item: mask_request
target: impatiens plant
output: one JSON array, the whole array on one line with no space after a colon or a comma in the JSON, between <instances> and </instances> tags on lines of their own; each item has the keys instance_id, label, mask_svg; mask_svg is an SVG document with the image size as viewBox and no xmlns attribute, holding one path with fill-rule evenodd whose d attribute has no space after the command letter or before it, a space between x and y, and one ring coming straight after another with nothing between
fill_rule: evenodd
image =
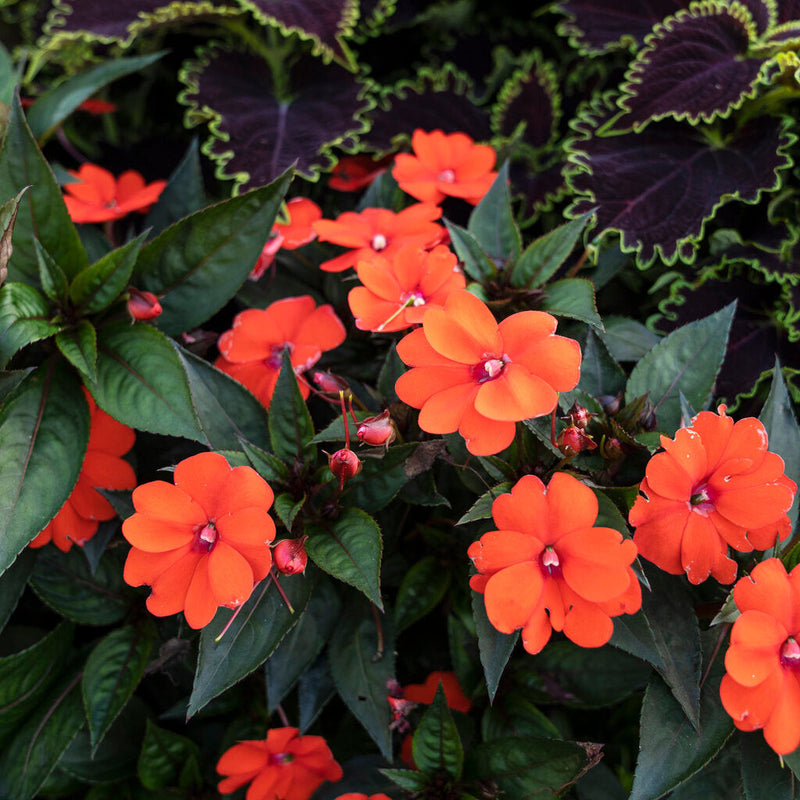
<instances>
[{"instance_id":1,"label":"impatiens plant","mask_svg":"<svg viewBox=\"0 0 800 800\"><path fill-rule=\"evenodd\" d=\"M0 498L0 798L321 800L512 800L517 798L789 800L800 776L797 484L800 480L797 138L800 6L788 0L660 0L625 9L610 0L569 0L522 9L515 3L201 2L62 0L40 3L0 3Z\"/></svg>"}]
</instances>

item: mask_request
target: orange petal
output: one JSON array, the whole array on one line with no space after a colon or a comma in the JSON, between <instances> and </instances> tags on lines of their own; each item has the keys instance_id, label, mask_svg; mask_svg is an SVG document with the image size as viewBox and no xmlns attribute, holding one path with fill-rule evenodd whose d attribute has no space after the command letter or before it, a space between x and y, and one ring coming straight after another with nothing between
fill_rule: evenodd
<instances>
[{"instance_id":1,"label":"orange petal","mask_svg":"<svg viewBox=\"0 0 800 800\"><path fill-rule=\"evenodd\" d=\"M718 494L714 501L717 511L735 524L750 528L760 528L774 522L792 506L793 494L787 487L781 484L769 484L744 488L737 487L737 476L734 476L728 484L727 490Z\"/></svg>"},{"instance_id":2,"label":"orange petal","mask_svg":"<svg viewBox=\"0 0 800 800\"><path fill-rule=\"evenodd\" d=\"M669 453L658 453L651 458L646 467L646 475L649 487L663 497L680 501L689 501L694 487L692 476L687 472L682 463L678 463Z\"/></svg>"},{"instance_id":3,"label":"orange petal","mask_svg":"<svg viewBox=\"0 0 800 800\"><path fill-rule=\"evenodd\" d=\"M137 512L166 521L191 524L204 524L207 520L207 516L202 507L198 504L184 491L180 488L164 481L153 481L139 486L132 492L132 499Z\"/></svg>"},{"instance_id":4,"label":"orange petal","mask_svg":"<svg viewBox=\"0 0 800 800\"><path fill-rule=\"evenodd\" d=\"M227 360L238 363L264 359L272 355L273 349L281 346L286 341L276 322L266 310L248 309L236 315L231 329L219 338L218 347L221 353Z\"/></svg>"},{"instance_id":5,"label":"orange petal","mask_svg":"<svg viewBox=\"0 0 800 800\"><path fill-rule=\"evenodd\" d=\"M216 769L221 775L236 775L257 772L266 767L269 761L269 753L265 741L250 740L240 742L230 748L222 755L217 764Z\"/></svg>"},{"instance_id":6,"label":"orange petal","mask_svg":"<svg viewBox=\"0 0 800 800\"><path fill-rule=\"evenodd\" d=\"M596 520L598 512L598 500L591 489L567 473L556 472L552 477L547 487L546 494L550 535L549 543L556 542L564 535L573 531L591 528Z\"/></svg>"},{"instance_id":7,"label":"orange petal","mask_svg":"<svg viewBox=\"0 0 800 800\"><path fill-rule=\"evenodd\" d=\"M348 294L348 304L358 329L376 332L394 332L410 327L412 323L406 318L406 311L400 302L383 300L364 287L354 287Z\"/></svg>"},{"instance_id":8,"label":"orange petal","mask_svg":"<svg viewBox=\"0 0 800 800\"><path fill-rule=\"evenodd\" d=\"M780 755L786 755L795 751L800 744L800 685L798 681L797 674L791 671L785 671L780 701L776 704L770 717L764 728L765 739L771 748Z\"/></svg>"},{"instance_id":9,"label":"orange petal","mask_svg":"<svg viewBox=\"0 0 800 800\"><path fill-rule=\"evenodd\" d=\"M747 465L746 469L754 469L759 466L767 451L768 445L768 437L764 425L757 418L749 417L738 421L733 425L725 447L716 464L710 464L711 469L725 471L727 462L732 462L736 464L736 470L741 472L742 466Z\"/></svg>"},{"instance_id":10,"label":"orange petal","mask_svg":"<svg viewBox=\"0 0 800 800\"><path fill-rule=\"evenodd\" d=\"M477 541L472 543L468 549L467 553L474 563L477 570L482 573L493 573L521 562L530 561L538 563L538 558L544 548L544 544L534 536L513 530L499 530L486 533Z\"/></svg>"},{"instance_id":11,"label":"orange petal","mask_svg":"<svg viewBox=\"0 0 800 800\"><path fill-rule=\"evenodd\" d=\"M787 631L776 619L760 611L748 610L736 619L731 634L731 642L725 657L725 665L728 672L735 681L745 686L754 686L766 680L773 671L781 669L780 650L782 644L787 638Z\"/></svg>"},{"instance_id":12,"label":"orange petal","mask_svg":"<svg viewBox=\"0 0 800 800\"><path fill-rule=\"evenodd\" d=\"M492 575L486 585L484 597L488 619L499 632L510 633L526 624L538 605L544 588L544 580L538 565L531 562L523 562L509 567Z\"/></svg>"},{"instance_id":13,"label":"orange petal","mask_svg":"<svg viewBox=\"0 0 800 800\"><path fill-rule=\"evenodd\" d=\"M239 552L224 541L219 539L208 557L208 581L214 596L216 605L237 606L245 602L252 592L254 581L253 572L248 562Z\"/></svg>"},{"instance_id":14,"label":"orange petal","mask_svg":"<svg viewBox=\"0 0 800 800\"><path fill-rule=\"evenodd\" d=\"M279 371L268 366L262 361L252 361L239 364L228 362L223 358L219 358L215 363L216 367L244 386L268 409L279 375Z\"/></svg>"},{"instance_id":15,"label":"orange petal","mask_svg":"<svg viewBox=\"0 0 800 800\"><path fill-rule=\"evenodd\" d=\"M630 582L628 567L636 557L636 548L631 540L625 540L619 532L612 529L595 527L572 532L558 541L556 548L560 561L564 579L574 592L585 599L594 602L608 601L626 591Z\"/></svg>"},{"instance_id":16,"label":"orange petal","mask_svg":"<svg viewBox=\"0 0 800 800\"><path fill-rule=\"evenodd\" d=\"M524 475L513 487L510 493L502 494L494 500L492 507L492 516L499 529L513 530L532 535L544 542L549 542L549 527L544 483L535 475Z\"/></svg>"},{"instance_id":17,"label":"orange petal","mask_svg":"<svg viewBox=\"0 0 800 800\"><path fill-rule=\"evenodd\" d=\"M144 513L136 513L123 521L122 532L127 541L133 546L146 552L157 553L163 553L180 548L192 542L194 538L194 531L197 526L191 523L161 519Z\"/></svg>"},{"instance_id":18,"label":"orange petal","mask_svg":"<svg viewBox=\"0 0 800 800\"><path fill-rule=\"evenodd\" d=\"M513 442L516 432L516 426L514 422L498 421L492 420L482 415L472 406L468 406L461 420L458 431L464 437L468 451L474 455L479 456L492 455L500 452L506 448Z\"/></svg>"},{"instance_id":19,"label":"orange petal","mask_svg":"<svg viewBox=\"0 0 800 800\"><path fill-rule=\"evenodd\" d=\"M475 402L476 410L491 419L502 421L519 421L548 414L555 408L558 398L557 394L549 384L529 372L526 368L514 363L506 365L496 379L487 381L480 385Z\"/></svg>"},{"instance_id":20,"label":"orange petal","mask_svg":"<svg viewBox=\"0 0 800 800\"><path fill-rule=\"evenodd\" d=\"M727 673L723 676L720 688L720 697L724 708L732 718L736 727L741 730L750 731L763 728L771 716L783 693L784 675L782 670L774 673L765 681L755 687L746 687L739 684Z\"/></svg>"},{"instance_id":21,"label":"orange petal","mask_svg":"<svg viewBox=\"0 0 800 800\"><path fill-rule=\"evenodd\" d=\"M422 408L427 401L436 394L457 387L465 387L473 391L477 391L477 385L470 380L469 367L463 365L444 367L416 367L400 376L395 383L395 391L401 401L414 408Z\"/></svg>"},{"instance_id":22,"label":"orange petal","mask_svg":"<svg viewBox=\"0 0 800 800\"><path fill-rule=\"evenodd\" d=\"M683 531L683 536L681 544L681 562L690 582L696 585L704 581L712 572L720 557L724 558L727 552L727 545L719 535L709 519L696 512L690 512Z\"/></svg>"},{"instance_id":23,"label":"orange petal","mask_svg":"<svg viewBox=\"0 0 800 800\"><path fill-rule=\"evenodd\" d=\"M300 320L296 331L292 338L287 339L299 347L303 345L313 345L323 352L339 346L346 339L346 331L343 324L330 305L323 305L316 308Z\"/></svg>"},{"instance_id":24,"label":"orange petal","mask_svg":"<svg viewBox=\"0 0 800 800\"><path fill-rule=\"evenodd\" d=\"M161 574L190 553L191 543L181 548L161 553L150 553L134 548L130 548L124 567L123 578L129 586L152 585Z\"/></svg>"},{"instance_id":25,"label":"orange petal","mask_svg":"<svg viewBox=\"0 0 800 800\"><path fill-rule=\"evenodd\" d=\"M470 292L463 290L449 294L444 310L432 309L425 315L424 326L425 334L434 350L446 357L464 364L476 364L488 356L502 357L502 340L499 334L496 321L488 307Z\"/></svg>"},{"instance_id":26,"label":"orange petal","mask_svg":"<svg viewBox=\"0 0 800 800\"><path fill-rule=\"evenodd\" d=\"M581 598L577 597L572 600L571 608L567 611L563 630L565 635L572 641L582 647L592 648L601 646L607 643L613 634L613 621L597 605Z\"/></svg>"},{"instance_id":27,"label":"orange petal","mask_svg":"<svg viewBox=\"0 0 800 800\"><path fill-rule=\"evenodd\" d=\"M789 632L797 631L793 620L793 610L796 600L792 584L784 566L778 558L770 558L756 565L749 576L742 577L734 586L734 599L739 610L743 613L750 610L756 610L764 613L775 619Z\"/></svg>"},{"instance_id":28,"label":"orange petal","mask_svg":"<svg viewBox=\"0 0 800 800\"><path fill-rule=\"evenodd\" d=\"M247 466L239 466L232 469L224 476L222 488L222 500L218 506L219 514L235 513L239 510L252 507L260 509L266 512L271 506L274 498L273 491L264 479L253 469Z\"/></svg>"},{"instance_id":29,"label":"orange petal","mask_svg":"<svg viewBox=\"0 0 800 800\"><path fill-rule=\"evenodd\" d=\"M394 271L391 264L384 258L378 258L358 262L356 269L360 282L379 298L399 303L404 289Z\"/></svg>"},{"instance_id":30,"label":"orange petal","mask_svg":"<svg viewBox=\"0 0 800 800\"><path fill-rule=\"evenodd\" d=\"M535 654L540 652L548 642L552 634L553 629L548 616L544 609L544 607L540 605L533 613L526 624L522 628L521 636L524 649L531 654Z\"/></svg>"},{"instance_id":31,"label":"orange petal","mask_svg":"<svg viewBox=\"0 0 800 800\"><path fill-rule=\"evenodd\" d=\"M82 475L90 486L98 488L111 489L133 489L136 485L136 477L132 466L126 461L114 455L99 451L88 451L82 469Z\"/></svg>"},{"instance_id":32,"label":"orange petal","mask_svg":"<svg viewBox=\"0 0 800 800\"><path fill-rule=\"evenodd\" d=\"M184 615L189 626L195 629L202 628L212 620L218 608L218 603L209 576L209 560L208 555L200 558L192 576L186 593L184 605ZM163 582L165 575L159 579L159 584Z\"/></svg>"},{"instance_id":33,"label":"orange petal","mask_svg":"<svg viewBox=\"0 0 800 800\"><path fill-rule=\"evenodd\" d=\"M674 439L662 438L662 445L680 470L686 473L690 482L693 486L706 478L709 473L705 448L700 434L690 428L684 428L677 431Z\"/></svg>"},{"instance_id":34,"label":"orange petal","mask_svg":"<svg viewBox=\"0 0 800 800\"><path fill-rule=\"evenodd\" d=\"M676 504L673 512L656 516L643 523L633 523L633 518L638 518L634 513L638 505L645 505L643 498L637 498L631 513L631 523L637 525L633 539L640 555L670 574L683 574L683 568L681 558L681 543L684 529L691 512L686 508Z\"/></svg>"},{"instance_id":35,"label":"orange petal","mask_svg":"<svg viewBox=\"0 0 800 800\"><path fill-rule=\"evenodd\" d=\"M205 560L202 555L188 549L182 558L178 559L152 581L152 592L147 601L147 609L156 616L169 616L184 610L186 595L197 568Z\"/></svg>"},{"instance_id":36,"label":"orange petal","mask_svg":"<svg viewBox=\"0 0 800 800\"><path fill-rule=\"evenodd\" d=\"M203 452L182 460L175 468L173 477L175 484L203 508L208 519L215 519L220 512L221 507L227 510L225 491L230 489L227 485L231 469L226 459L219 453Z\"/></svg>"},{"instance_id":37,"label":"orange petal","mask_svg":"<svg viewBox=\"0 0 800 800\"><path fill-rule=\"evenodd\" d=\"M98 451L117 456L121 456L127 453L133 446L135 442L135 433L133 429L117 421L100 409L95 409L91 416L91 429L89 442L87 447L87 451Z\"/></svg>"},{"instance_id":38,"label":"orange petal","mask_svg":"<svg viewBox=\"0 0 800 800\"><path fill-rule=\"evenodd\" d=\"M419 415L419 427L429 433L440 434L451 433L458 429L461 421L468 408L472 407L478 388L475 383L462 383L434 393L423 405Z\"/></svg>"},{"instance_id":39,"label":"orange petal","mask_svg":"<svg viewBox=\"0 0 800 800\"><path fill-rule=\"evenodd\" d=\"M701 436L706 455L709 472L716 468L726 448L734 426L733 418L708 411L704 411L697 414L692 422L691 428Z\"/></svg>"},{"instance_id":40,"label":"orange petal","mask_svg":"<svg viewBox=\"0 0 800 800\"><path fill-rule=\"evenodd\" d=\"M417 367L458 367L466 377L464 382L471 379L470 367L448 358L434 350L427 338L424 329L417 329L408 334L397 343L397 354L406 365Z\"/></svg>"}]
</instances>

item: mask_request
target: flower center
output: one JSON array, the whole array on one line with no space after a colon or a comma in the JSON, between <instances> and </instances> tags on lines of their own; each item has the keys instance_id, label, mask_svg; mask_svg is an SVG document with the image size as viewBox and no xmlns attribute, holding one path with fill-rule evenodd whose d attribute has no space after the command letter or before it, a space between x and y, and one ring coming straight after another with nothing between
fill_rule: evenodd
<instances>
[{"instance_id":1,"label":"flower center","mask_svg":"<svg viewBox=\"0 0 800 800\"><path fill-rule=\"evenodd\" d=\"M280 765L285 765L291 763L295 758L294 754L286 752L280 753L270 754L269 759L269 764Z\"/></svg>"},{"instance_id":2,"label":"flower center","mask_svg":"<svg viewBox=\"0 0 800 800\"><path fill-rule=\"evenodd\" d=\"M561 574L560 563L558 555L552 546L546 546L540 556L540 566L545 576L557 576Z\"/></svg>"},{"instance_id":3,"label":"flower center","mask_svg":"<svg viewBox=\"0 0 800 800\"><path fill-rule=\"evenodd\" d=\"M385 236L380 233L374 235L371 243L372 249L376 251L380 251L386 248L388 242Z\"/></svg>"},{"instance_id":4,"label":"flower center","mask_svg":"<svg viewBox=\"0 0 800 800\"><path fill-rule=\"evenodd\" d=\"M402 305L406 307L411 306L418 307L424 305L426 302L426 297L418 290L406 292L401 296Z\"/></svg>"},{"instance_id":5,"label":"flower center","mask_svg":"<svg viewBox=\"0 0 800 800\"><path fill-rule=\"evenodd\" d=\"M199 525L195 527L195 538L193 544L193 550L206 554L211 552L215 546L219 536L215 525L212 521L208 521L203 527Z\"/></svg>"},{"instance_id":6,"label":"flower center","mask_svg":"<svg viewBox=\"0 0 800 800\"><path fill-rule=\"evenodd\" d=\"M689 501L692 511L698 513L702 516L707 517L716 509L707 486L704 484L694 488Z\"/></svg>"},{"instance_id":7,"label":"flower center","mask_svg":"<svg viewBox=\"0 0 800 800\"><path fill-rule=\"evenodd\" d=\"M780 662L783 667L796 670L800 668L800 645L791 635L782 645L780 651Z\"/></svg>"},{"instance_id":8,"label":"flower center","mask_svg":"<svg viewBox=\"0 0 800 800\"><path fill-rule=\"evenodd\" d=\"M283 354L286 350L291 356L293 349L293 344L289 342L285 342L278 345L274 345L271 349L270 354L264 361L264 364L270 368L276 370L280 370L283 362Z\"/></svg>"},{"instance_id":9,"label":"flower center","mask_svg":"<svg viewBox=\"0 0 800 800\"><path fill-rule=\"evenodd\" d=\"M451 169L443 169L439 174L438 179L443 182L450 183L455 182L455 172Z\"/></svg>"},{"instance_id":10,"label":"flower center","mask_svg":"<svg viewBox=\"0 0 800 800\"><path fill-rule=\"evenodd\" d=\"M509 360L507 355L500 358L490 354L486 354L480 362L472 367L471 372L471 376L474 381L478 383L483 383L498 378L502 373L505 366Z\"/></svg>"}]
</instances>

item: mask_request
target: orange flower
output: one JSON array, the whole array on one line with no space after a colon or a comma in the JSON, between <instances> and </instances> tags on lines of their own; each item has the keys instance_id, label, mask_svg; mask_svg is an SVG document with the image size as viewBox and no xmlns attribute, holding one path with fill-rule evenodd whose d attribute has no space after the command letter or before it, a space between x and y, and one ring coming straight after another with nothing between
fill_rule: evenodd
<instances>
[{"instance_id":1,"label":"orange flower","mask_svg":"<svg viewBox=\"0 0 800 800\"><path fill-rule=\"evenodd\" d=\"M797 486L784 475L784 463L778 455L767 451L768 439L763 424L755 418L745 418L736 423L725 414L726 406L720 405L717 414L705 410L695 417L690 427L678 430L674 439L661 436L661 444L665 451L651 457L637 498L629 514L629 521L636 529L634 536L640 554L670 574L686 573L691 584L699 584L710 575L722 583L731 583L736 577L737 563L728 557L728 546L742 552L767 549L790 534L790 523L786 512L791 506Z\"/></svg>"},{"instance_id":2,"label":"orange flower","mask_svg":"<svg viewBox=\"0 0 800 800\"><path fill-rule=\"evenodd\" d=\"M225 777L218 783L218 791L223 794L230 794L251 781L245 800L307 800L325 780L336 781L341 780L343 773L342 768L335 760L324 738L317 736L300 736L297 728L286 727L268 730L266 740L249 740L240 742L224 752L217 765L217 771Z\"/></svg>"},{"instance_id":3,"label":"orange flower","mask_svg":"<svg viewBox=\"0 0 800 800\"><path fill-rule=\"evenodd\" d=\"M236 315L232 328L221 335L217 344L221 354L215 363L217 367L244 385L268 408L279 375L284 350L288 350L296 374L300 375L315 365L324 351L335 348L345 340L346 331L330 304L317 307L313 298L306 295L276 301L265 309L248 309ZM299 385L304 398L308 397L310 390L305 380L300 380Z\"/></svg>"},{"instance_id":4,"label":"orange flower","mask_svg":"<svg viewBox=\"0 0 800 800\"><path fill-rule=\"evenodd\" d=\"M539 653L548 641L552 630L561 631L571 640L582 647L598 647L608 642L613 632L611 617L638 611L641 605L641 589L630 565L636 557L636 546L612 528L594 527L598 512L598 501L591 489L566 473L555 473L546 488L536 476L522 476L509 493L500 495L492 505L493 520L500 530L491 531L469 546L468 553L479 573L471 578L470 587L484 595L488 619L497 630L508 634L521 627L523 646L529 653Z\"/></svg>"},{"instance_id":5,"label":"orange flower","mask_svg":"<svg viewBox=\"0 0 800 800\"><path fill-rule=\"evenodd\" d=\"M130 464L121 457L133 447L135 436L133 429L117 421L97 407L91 396L84 390L90 409L90 433L87 450L76 485L64 505L53 519L29 545L36 549L52 541L61 551L68 552L73 544L83 545L96 533L100 521L109 520L115 517L116 513L110 504L96 489L132 489L136 484L136 477Z\"/></svg>"},{"instance_id":6,"label":"orange flower","mask_svg":"<svg viewBox=\"0 0 800 800\"><path fill-rule=\"evenodd\" d=\"M332 170L328 185L332 189L347 192L357 191L371 184L380 174L384 172L387 165L394 159L391 154L377 160L365 155L343 156Z\"/></svg>"},{"instance_id":7,"label":"orange flower","mask_svg":"<svg viewBox=\"0 0 800 800\"><path fill-rule=\"evenodd\" d=\"M318 205L308 198L296 197L287 201L286 208L288 219L288 223L275 223L272 229L271 234L263 249L258 261L248 277L252 280L258 280L270 265L279 249L293 250L308 244L316 238L316 233L312 226L314 222L322 218L322 212Z\"/></svg>"},{"instance_id":8,"label":"orange flower","mask_svg":"<svg viewBox=\"0 0 800 800\"><path fill-rule=\"evenodd\" d=\"M787 575L785 567L777 558L771 558L756 565L750 576L739 580L733 589L735 603L742 613L733 624L729 648L725 657L726 673L723 677L720 689L722 704L738 729L745 731L763 729L767 744L780 755L792 753L800 744L800 567L796 567Z\"/></svg>"},{"instance_id":9,"label":"orange flower","mask_svg":"<svg viewBox=\"0 0 800 800\"><path fill-rule=\"evenodd\" d=\"M360 212L344 212L335 220L320 220L312 224L321 242L330 242L350 249L347 253L319 264L322 271L339 272L355 266L359 261L371 259L378 255L391 260L403 244L412 244L425 248L430 248L443 241L447 231L433 221L441 216L441 209L434 205L426 204L414 204L397 213L384 208L367 208Z\"/></svg>"},{"instance_id":10,"label":"orange flower","mask_svg":"<svg viewBox=\"0 0 800 800\"><path fill-rule=\"evenodd\" d=\"M219 606L236 607L248 599L255 584L267 576L271 566L270 543L275 537L275 526L267 511L273 502L273 492L265 481L249 466L231 468L223 455L208 452L195 455L180 462L174 469L174 484L156 480L139 486L133 492L134 514L123 522L122 533L132 546L124 567L124 579L130 586L150 585L153 590L147 600L148 610L156 616L167 616L183 611L191 628L200 628L210 622Z\"/></svg>"},{"instance_id":11,"label":"orange flower","mask_svg":"<svg viewBox=\"0 0 800 800\"><path fill-rule=\"evenodd\" d=\"M430 705L433 701L440 683L444 691L447 705L451 709L466 713L470 711L472 704L463 691L454 672L450 671L432 671L422 684L412 684L404 687L404 699L417 703Z\"/></svg>"},{"instance_id":12,"label":"orange flower","mask_svg":"<svg viewBox=\"0 0 800 800\"><path fill-rule=\"evenodd\" d=\"M427 133L418 129L412 135L412 147L414 155L401 153L396 156L393 176L404 191L419 200L430 203L441 203L446 195L461 198L472 204L477 204L490 188L497 174L492 169L495 164L496 156L492 146L476 145L470 137L463 133L444 134L440 129Z\"/></svg>"},{"instance_id":13,"label":"orange flower","mask_svg":"<svg viewBox=\"0 0 800 800\"><path fill-rule=\"evenodd\" d=\"M347 297L357 328L376 332L398 331L421 322L424 315L430 308L443 305L450 292L465 288L466 282L463 274L458 267L456 256L443 244L428 252L415 245L403 245L391 261L381 257L359 262L355 269L363 285L352 289Z\"/></svg>"},{"instance_id":14,"label":"orange flower","mask_svg":"<svg viewBox=\"0 0 800 800\"><path fill-rule=\"evenodd\" d=\"M107 170L96 165L87 163L82 165L78 171L69 170L70 174L77 178L79 182L64 184L64 200L73 223L91 223L115 220L135 211L145 213L158 198L166 185L166 181L160 180L146 185L143 176L134 170L126 171L117 179Z\"/></svg>"},{"instance_id":15,"label":"orange flower","mask_svg":"<svg viewBox=\"0 0 800 800\"><path fill-rule=\"evenodd\" d=\"M579 380L581 354L578 342L555 334L556 319L545 312L525 311L511 315L498 324L487 306L467 290L449 293L443 309L433 307L424 316L422 327L406 335L397 345L398 355L411 369L396 381L396 391L399 398L408 405L420 409L419 424L423 430L437 435L457 431L466 439L468 451L476 455L493 455L508 446L514 438L517 421L550 413L556 407L558 391L572 390Z\"/></svg>"}]
</instances>

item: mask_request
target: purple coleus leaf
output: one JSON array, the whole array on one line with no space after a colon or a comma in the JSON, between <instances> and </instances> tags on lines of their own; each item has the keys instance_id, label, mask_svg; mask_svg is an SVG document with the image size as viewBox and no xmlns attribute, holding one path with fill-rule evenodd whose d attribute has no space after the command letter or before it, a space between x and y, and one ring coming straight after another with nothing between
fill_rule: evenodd
<instances>
[{"instance_id":1,"label":"purple coleus leaf","mask_svg":"<svg viewBox=\"0 0 800 800\"><path fill-rule=\"evenodd\" d=\"M778 12L777 23L780 25L795 20L800 20L800 0L777 0L777 8Z\"/></svg>"},{"instance_id":2,"label":"purple coleus leaf","mask_svg":"<svg viewBox=\"0 0 800 800\"><path fill-rule=\"evenodd\" d=\"M211 135L203 150L218 164L218 176L235 179L237 190L267 184L294 164L298 172L311 179L335 160L329 153L332 147L346 144L352 147L353 137L365 128L360 116L370 107L371 101L363 98L364 88L349 71L335 63L326 64L308 54L298 58L280 77L285 84L283 97L276 97L273 76L266 61L250 54L219 50L208 52L204 58L189 65L181 77L188 86L181 99L191 105L186 115L189 123L208 122Z\"/></svg>"},{"instance_id":3,"label":"purple coleus leaf","mask_svg":"<svg viewBox=\"0 0 800 800\"><path fill-rule=\"evenodd\" d=\"M559 120L561 115L559 90L555 70L551 63L543 60L538 52L528 55L519 69L514 72L501 89L492 114L492 129L506 138L510 138L520 130L520 141L535 151L547 147L557 137Z\"/></svg>"},{"instance_id":4,"label":"purple coleus leaf","mask_svg":"<svg viewBox=\"0 0 800 800\"><path fill-rule=\"evenodd\" d=\"M404 82L384 92L377 108L369 114L370 130L361 139L371 149L384 153L394 150L398 138L409 137L417 129L428 131L439 129L446 133L463 132L476 141L487 141L491 134L488 114L474 102L468 93L470 82L450 66L446 66L437 72L421 70L419 79L414 83Z\"/></svg>"},{"instance_id":5,"label":"purple coleus leaf","mask_svg":"<svg viewBox=\"0 0 800 800\"><path fill-rule=\"evenodd\" d=\"M626 112L610 123L617 129L641 129L650 122L669 116L694 122L701 120L708 122L719 116L725 116L755 94L764 60L747 56L749 45L756 35L756 27L750 14L739 7L734 10L705 3L692 6L690 12L682 11L657 26L627 72L619 105Z\"/></svg>"},{"instance_id":6,"label":"purple coleus leaf","mask_svg":"<svg viewBox=\"0 0 800 800\"><path fill-rule=\"evenodd\" d=\"M644 132L605 137L592 135L610 114L611 98L605 97L574 126L579 135L568 144L572 166L567 177L572 190L582 196L568 208L569 215L576 217L596 207L596 232L620 231L622 250L636 252L640 266L648 266L659 254L669 264L680 258L691 263L705 223L722 204L732 199L753 203L766 191L773 191L781 185L779 173L793 163L784 151L796 138L787 131L792 120L772 117L758 117L726 135L672 120L653 123Z\"/></svg>"},{"instance_id":7,"label":"purple coleus leaf","mask_svg":"<svg viewBox=\"0 0 800 800\"><path fill-rule=\"evenodd\" d=\"M352 64L352 55L343 40L352 34L354 24L358 18L358 0L279 0L238 0L239 4L252 12L255 18L265 25L277 24L284 34L296 33L302 38L310 40L314 43L314 54L320 55L326 60L337 58L348 64Z\"/></svg>"},{"instance_id":8,"label":"purple coleus leaf","mask_svg":"<svg viewBox=\"0 0 800 800\"><path fill-rule=\"evenodd\" d=\"M557 28L559 34L569 38L572 45L587 53L600 53L608 50L638 46L657 23L680 10L689 6L690 0L643 0L625 3L618 0L561 0L556 9L569 18L560 22Z\"/></svg>"},{"instance_id":9,"label":"purple coleus leaf","mask_svg":"<svg viewBox=\"0 0 800 800\"><path fill-rule=\"evenodd\" d=\"M566 191L566 184L562 173L564 165L559 161L543 169L534 169L526 162L516 162L511 165L511 182L512 190L515 195L520 194L525 198L525 214L529 216L543 210L549 210L555 202L561 199Z\"/></svg>"}]
</instances>

